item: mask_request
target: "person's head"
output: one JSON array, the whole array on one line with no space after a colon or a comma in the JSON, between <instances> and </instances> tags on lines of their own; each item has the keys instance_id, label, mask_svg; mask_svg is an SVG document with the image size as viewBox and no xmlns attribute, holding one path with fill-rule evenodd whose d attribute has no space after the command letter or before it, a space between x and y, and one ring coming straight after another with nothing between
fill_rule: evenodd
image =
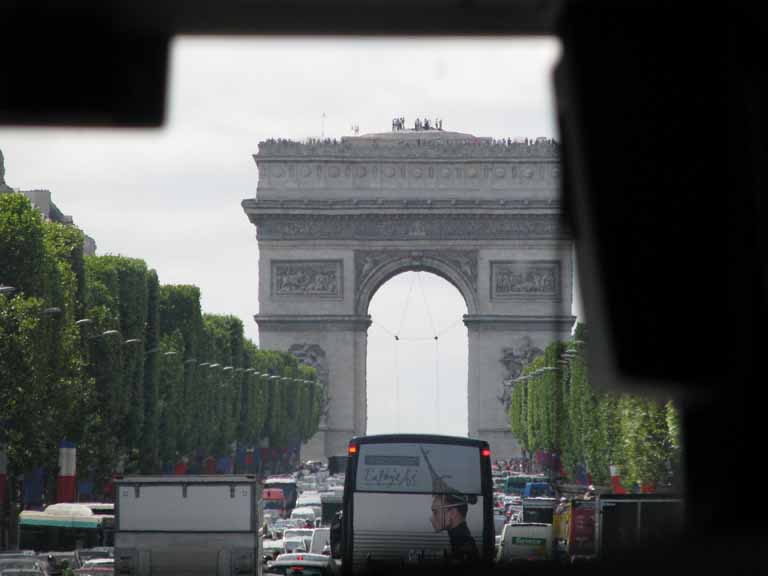
<instances>
[{"instance_id":1,"label":"person's head","mask_svg":"<svg viewBox=\"0 0 768 576\"><path fill-rule=\"evenodd\" d=\"M468 497L458 494L437 494L433 496L431 510L432 514L430 520L435 531L437 532L454 528L467 520L466 519L468 508Z\"/></svg>"}]
</instances>

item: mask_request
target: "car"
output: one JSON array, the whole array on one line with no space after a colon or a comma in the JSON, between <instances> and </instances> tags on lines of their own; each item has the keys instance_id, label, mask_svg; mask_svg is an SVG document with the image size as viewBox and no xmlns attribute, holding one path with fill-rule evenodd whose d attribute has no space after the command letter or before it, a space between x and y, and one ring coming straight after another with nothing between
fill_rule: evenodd
<instances>
[{"instance_id":1,"label":"car","mask_svg":"<svg viewBox=\"0 0 768 576\"><path fill-rule=\"evenodd\" d=\"M8 568L6 569L0 569L0 576L37 576L44 575L47 573L39 568Z\"/></svg>"},{"instance_id":2,"label":"car","mask_svg":"<svg viewBox=\"0 0 768 576\"><path fill-rule=\"evenodd\" d=\"M316 554L283 554L266 567L265 574L272 574L288 576L334 576L340 572L335 561L328 556Z\"/></svg>"},{"instance_id":3,"label":"car","mask_svg":"<svg viewBox=\"0 0 768 576\"><path fill-rule=\"evenodd\" d=\"M288 529L303 528L304 524L305 523L298 519L277 519L274 523L271 528L271 533L275 539L279 539L283 538L284 531Z\"/></svg>"},{"instance_id":4,"label":"car","mask_svg":"<svg viewBox=\"0 0 768 576\"><path fill-rule=\"evenodd\" d=\"M0 574L6 573L12 570L17 570L28 571L33 574L49 576L47 568L47 561L41 559L33 553L31 554L25 551L21 553L5 553L0 556Z\"/></svg>"},{"instance_id":5,"label":"car","mask_svg":"<svg viewBox=\"0 0 768 576\"><path fill-rule=\"evenodd\" d=\"M114 566L114 558L93 558L87 560L82 567L86 568L91 567L95 567Z\"/></svg>"},{"instance_id":6,"label":"car","mask_svg":"<svg viewBox=\"0 0 768 576\"><path fill-rule=\"evenodd\" d=\"M295 519L302 520L306 522L308 521L314 524L315 518L315 513L313 509L307 506L295 508L291 513L291 519Z\"/></svg>"},{"instance_id":7,"label":"car","mask_svg":"<svg viewBox=\"0 0 768 576\"><path fill-rule=\"evenodd\" d=\"M304 543L304 547L306 551L310 551L310 550L314 529L300 528L291 528L284 531L283 539L286 540L301 539Z\"/></svg>"},{"instance_id":8,"label":"car","mask_svg":"<svg viewBox=\"0 0 768 576\"><path fill-rule=\"evenodd\" d=\"M307 548L305 539L296 537L298 538L283 539L282 553L290 553L307 552Z\"/></svg>"},{"instance_id":9,"label":"car","mask_svg":"<svg viewBox=\"0 0 768 576\"><path fill-rule=\"evenodd\" d=\"M74 551L74 567L77 568L82 567L89 561L95 559L114 559L114 547L95 547L93 548L85 548Z\"/></svg>"},{"instance_id":10,"label":"car","mask_svg":"<svg viewBox=\"0 0 768 576\"><path fill-rule=\"evenodd\" d=\"M283 551L283 544L282 540L264 540L262 543L262 547L263 559L265 563L270 562L276 559Z\"/></svg>"}]
</instances>

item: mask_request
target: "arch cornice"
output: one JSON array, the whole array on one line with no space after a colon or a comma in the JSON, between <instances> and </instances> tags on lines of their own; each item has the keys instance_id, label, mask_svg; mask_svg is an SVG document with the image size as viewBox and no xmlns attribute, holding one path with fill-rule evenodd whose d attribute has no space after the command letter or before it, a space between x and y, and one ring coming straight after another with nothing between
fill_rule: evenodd
<instances>
[{"instance_id":1,"label":"arch cornice","mask_svg":"<svg viewBox=\"0 0 768 576\"><path fill-rule=\"evenodd\" d=\"M355 282L356 288L355 315L367 315L370 302L375 293L387 280L400 273L408 271L427 271L437 274L455 286L464 298L469 314L476 314L479 308L477 289L478 257L476 250L383 250L355 250Z\"/></svg>"}]
</instances>

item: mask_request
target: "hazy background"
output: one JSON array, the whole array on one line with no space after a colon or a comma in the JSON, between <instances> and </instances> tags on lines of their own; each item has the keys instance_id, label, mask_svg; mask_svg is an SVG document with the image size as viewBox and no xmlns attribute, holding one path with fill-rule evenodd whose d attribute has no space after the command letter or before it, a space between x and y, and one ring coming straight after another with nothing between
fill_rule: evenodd
<instances>
[{"instance_id":1,"label":"hazy background","mask_svg":"<svg viewBox=\"0 0 768 576\"><path fill-rule=\"evenodd\" d=\"M260 141L269 138L343 137L357 124L360 133L389 131L392 118L404 116L409 127L417 117L442 118L444 129L497 138L557 136L551 87L551 70L560 52L555 39L261 39L181 38L174 42L170 64L167 125L159 130L49 129L0 129L0 147L5 155L6 183L16 189L51 189L54 203L97 242L97 254L111 253L144 259L164 284L195 284L201 288L203 312L237 315L244 321L246 336L258 343L258 329L252 318L257 311L258 253L254 230L239 203L256 194L258 172L252 158ZM375 294L370 309L374 323L369 331L368 388L369 432L414 431L467 434L466 330L460 320L467 309L458 291L442 279L428 273L406 273L392 279ZM574 314L581 316L581 302L575 293Z\"/></svg>"}]
</instances>

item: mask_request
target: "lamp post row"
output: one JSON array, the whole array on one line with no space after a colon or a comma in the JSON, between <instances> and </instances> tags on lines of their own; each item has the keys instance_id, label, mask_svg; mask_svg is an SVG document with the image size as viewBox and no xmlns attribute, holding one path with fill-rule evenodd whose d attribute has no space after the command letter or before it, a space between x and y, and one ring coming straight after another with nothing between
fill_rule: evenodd
<instances>
[{"instance_id":1,"label":"lamp post row","mask_svg":"<svg viewBox=\"0 0 768 576\"><path fill-rule=\"evenodd\" d=\"M300 379L258 372L253 368L237 368L233 366L225 366L221 370L249 373L255 376L266 376L271 380L277 380L298 382L307 384L318 383L315 381L304 379ZM121 331L114 329L104 331L98 335L89 337L92 339L115 335L121 335ZM0 295L9 295L15 293L18 289L12 286L0 285ZM57 315L61 313L61 309L57 307L51 307L43 310L42 313L46 315ZM74 322L79 327L92 324L94 320L89 318L83 318ZM143 339L137 338L131 338L123 341L123 345L141 343ZM218 363L214 363L204 362L197 365L203 367L218 368L222 366ZM178 352L171 350L162 354L167 357L177 355ZM191 358L184 361L184 364L194 364L198 360L195 358ZM145 352L146 355L158 352L161 348L157 347Z\"/></svg>"}]
</instances>

